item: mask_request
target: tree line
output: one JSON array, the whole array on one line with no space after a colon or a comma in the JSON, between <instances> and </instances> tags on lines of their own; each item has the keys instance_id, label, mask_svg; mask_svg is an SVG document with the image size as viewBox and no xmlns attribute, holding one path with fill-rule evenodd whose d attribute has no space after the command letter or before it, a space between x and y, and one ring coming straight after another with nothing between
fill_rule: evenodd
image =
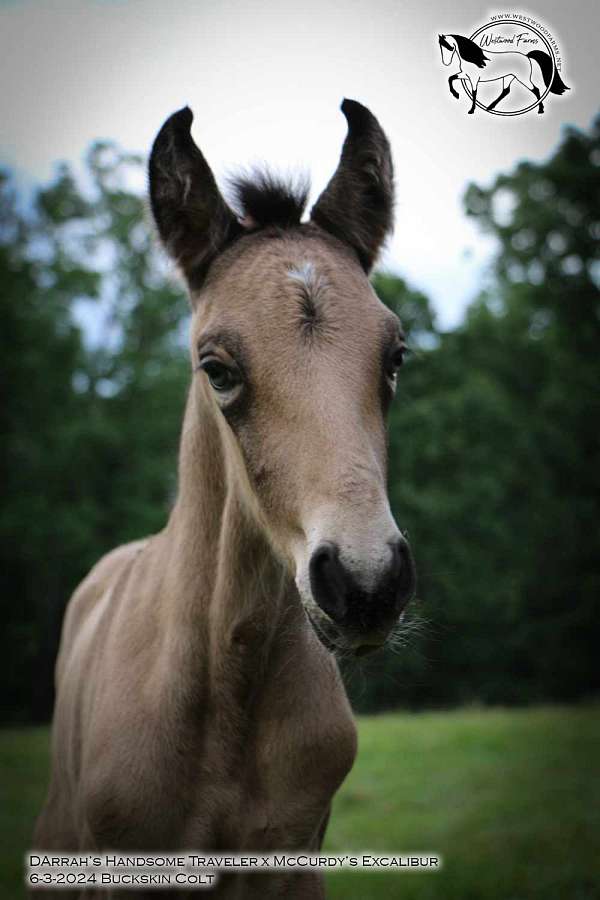
<instances>
[{"instance_id":1,"label":"tree line","mask_svg":"<svg viewBox=\"0 0 600 900\"><path fill-rule=\"evenodd\" d=\"M466 212L495 238L495 257L483 287L458 328L440 331L428 299L394 274L377 273L375 291L402 319L411 347L390 417L390 498L398 521L408 530L419 573L418 597L394 646L360 664L343 665L352 702L361 711L475 702L516 703L584 698L598 691L600 565L598 517L600 490L599 387L600 311L600 119L587 131L568 129L553 155L543 163L522 162L487 188L471 184L464 197ZM123 542L161 529L176 490L176 452L189 372L186 346L187 302L156 249L141 193L134 189L143 161L105 141L89 148L83 179L62 164L51 181L26 197L9 170L0 172L0 340L2 344L0 566L0 641L4 721L45 721L52 711L52 672L63 611L71 591L103 552Z\"/></svg>"}]
</instances>

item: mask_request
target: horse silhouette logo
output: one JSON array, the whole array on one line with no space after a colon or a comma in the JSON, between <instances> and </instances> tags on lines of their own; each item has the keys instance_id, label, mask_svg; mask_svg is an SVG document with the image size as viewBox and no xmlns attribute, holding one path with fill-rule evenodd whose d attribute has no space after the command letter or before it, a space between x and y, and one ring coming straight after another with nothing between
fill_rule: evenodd
<instances>
[{"instance_id":1,"label":"horse silhouette logo","mask_svg":"<svg viewBox=\"0 0 600 900\"><path fill-rule=\"evenodd\" d=\"M520 115L536 109L539 115L545 112L544 102L550 94L561 95L569 89L562 79L560 72L562 61L557 43L548 30L525 15L517 18L497 17L468 37L458 34L438 34L443 66L453 67L448 82L451 95L460 100L460 95L454 85L458 80L471 102L468 114L474 114L476 107L496 115Z\"/></svg>"}]
</instances>

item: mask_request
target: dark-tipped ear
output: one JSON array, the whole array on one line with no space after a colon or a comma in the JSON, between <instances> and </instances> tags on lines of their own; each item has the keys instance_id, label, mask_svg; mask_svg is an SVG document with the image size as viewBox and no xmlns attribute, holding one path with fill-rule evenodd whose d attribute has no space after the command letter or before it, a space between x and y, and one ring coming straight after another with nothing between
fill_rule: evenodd
<instances>
[{"instance_id":1,"label":"dark-tipped ear","mask_svg":"<svg viewBox=\"0 0 600 900\"><path fill-rule=\"evenodd\" d=\"M187 106L169 117L162 127L154 142L149 162L149 181L152 212L161 238L168 252L181 268L191 288L196 289L201 285L211 261L227 244L241 233L242 227L222 197L210 168L191 136L192 112Z\"/></svg>"},{"instance_id":2,"label":"dark-tipped ear","mask_svg":"<svg viewBox=\"0 0 600 900\"><path fill-rule=\"evenodd\" d=\"M377 120L368 109L356 101L345 99L340 107L348 122L348 131L337 170L312 210L311 218L318 225L354 248L365 271L370 270L387 235L392 229L394 196L393 167L389 143Z\"/></svg>"}]
</instances>

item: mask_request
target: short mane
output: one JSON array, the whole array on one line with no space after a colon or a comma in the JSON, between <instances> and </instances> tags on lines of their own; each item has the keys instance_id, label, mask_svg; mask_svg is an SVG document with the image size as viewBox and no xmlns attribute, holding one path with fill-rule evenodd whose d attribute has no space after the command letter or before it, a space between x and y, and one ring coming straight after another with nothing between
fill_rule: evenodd
<instances>
[{"instance_id":1,"label":"short mane","mask_svg":"<svg viewBox=\"0 0 600 900\"><path fill-rule=\"evenodd\" d=\"M263 227L267 226L292 227L299 224L307 202L310 186L307 176L300 176L295 179L286 179L265 170L241 174L230 179L229 184L232 194L232 202L243 223L251 227Z\"/></svg>"},{"instance_id":2,"label":"short mane","mask_svg":"<svg viewBox=\"0 0 600 900\"><path fill-rule=\"evenodd\" d=\"M478 45L470 39L457 34L450 35L455 39L460 57L466 62L472 63L480 68L484 68L489 59Z\"/></svg>"}]
</instances>

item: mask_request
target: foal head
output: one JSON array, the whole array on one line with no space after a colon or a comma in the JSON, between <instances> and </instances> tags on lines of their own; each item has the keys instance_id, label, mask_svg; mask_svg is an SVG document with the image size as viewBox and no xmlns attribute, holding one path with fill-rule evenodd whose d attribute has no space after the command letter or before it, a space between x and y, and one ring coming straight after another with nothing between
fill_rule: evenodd
<instances>
[{"instance_id":1,"label":"foal head","mask_svg":"<svg viewBox=\"0 0 600 900\"><path fill-rule=\"evenodd\" d=\"M150 159L150 190L153 213L162 240L186 276L193 307L192 358L195 371L190 401L203 416L211 409L231 454L238 458L250 505L274 549L293 575L305 610L324 642L361 652L382 644L414 591L414 568L408 546L391 516L386 493L386 411L392 399L405 345L399 320L378 300L366 277L392 224L393 174L389 144L375 117L362 105L346 100L342 106L349 127L337 171L313 208L310 221L300 224L307 190L288 188L265 176L237 183L238 217L223 200L208 165L190 135L192 112L185 108L168 119L156 139Z\"/></svg>"}]
</instances>

